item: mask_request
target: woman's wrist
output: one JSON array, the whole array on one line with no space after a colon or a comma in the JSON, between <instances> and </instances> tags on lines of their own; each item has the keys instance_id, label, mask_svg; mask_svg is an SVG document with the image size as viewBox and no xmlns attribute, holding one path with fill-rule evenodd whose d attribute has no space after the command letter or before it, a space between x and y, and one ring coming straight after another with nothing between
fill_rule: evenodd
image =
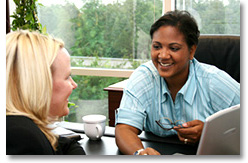
<instances>
[{"instance_id":1,"label":"woman's wrist","mask_svg":"<svg viewBox=\"0 0 248 163\"><path fill-rule=\"evenodd\" d=\"M146 149L141 148L143 149L140 149L136 151L135 151L133 155L140 155L140 152L144 151Z\"/></svg>"}]
</instances>

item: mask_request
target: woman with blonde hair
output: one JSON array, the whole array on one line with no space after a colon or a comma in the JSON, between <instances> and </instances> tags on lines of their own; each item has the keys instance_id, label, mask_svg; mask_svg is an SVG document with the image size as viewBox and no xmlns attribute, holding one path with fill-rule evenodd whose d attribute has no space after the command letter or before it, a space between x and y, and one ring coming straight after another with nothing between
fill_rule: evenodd
<instances>
[{"instance_id":1,"label":"woman with blonde hair","mask_svg":"<svg viewBox=\"0 0 248 163\"><path fill-rule=\"evenodd\" d=\"M69 54L64 47L64 43L57 39L34 32L24 30L9 33L6 37L6 141L6 153L11 154L85 154L83 148L74 140L60 137L52 133L48 125L58 118L66 115L69 113L68 104L68 98L77 85L70 76L70 58Z\"/></svg>"}]
</instances>

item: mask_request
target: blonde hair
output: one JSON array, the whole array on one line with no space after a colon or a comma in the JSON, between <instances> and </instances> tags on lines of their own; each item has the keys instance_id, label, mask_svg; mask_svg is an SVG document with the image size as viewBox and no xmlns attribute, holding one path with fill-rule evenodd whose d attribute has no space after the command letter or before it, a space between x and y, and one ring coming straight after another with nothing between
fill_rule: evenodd
<instances>
[{"instance_id":1,"label":"blonde hair","mask_svg":"<svg viewBox=\"0 0 248 163\"><path fill-rule=\"evenodd\" d=\"M61 41L50 36L46 36L41 34L37 32L32 32L25 30L8 33L6 39L6 115L21 115L26 116L33 120L41 130L45 134L52 146L54 150L56 150L57 142L57 136L53 134L48 126L51 122L48 117L52 95L52 64L58 53L58 50L64 47L64 43Z\"/></svg>"}]
</instances>

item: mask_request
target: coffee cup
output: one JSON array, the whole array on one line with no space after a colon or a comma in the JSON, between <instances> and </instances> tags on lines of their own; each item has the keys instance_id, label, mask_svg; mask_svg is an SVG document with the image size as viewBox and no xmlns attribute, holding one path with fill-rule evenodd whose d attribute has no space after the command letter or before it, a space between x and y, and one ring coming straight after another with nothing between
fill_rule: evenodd
<instances>
[{"instance_id":1,"label":"coffee cup","mask_svg":"<svg viewBox=\"0 0 248 163\"><path fill-rule=\"evenodd\" d=\"M82 118L84 125L84 131L87 137L92 140L97 140L101 138L105 132L106 116L97 114L93 114L91 115L87 115Z\"/></svg>"}]
</instances>

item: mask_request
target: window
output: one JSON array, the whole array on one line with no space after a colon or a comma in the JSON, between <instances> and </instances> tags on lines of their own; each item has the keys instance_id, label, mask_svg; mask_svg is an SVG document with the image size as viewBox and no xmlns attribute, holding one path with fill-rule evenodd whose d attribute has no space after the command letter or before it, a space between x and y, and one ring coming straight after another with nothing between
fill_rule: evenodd
<instances>
[{"instance_id":1,"label":"window","mask_svg":"<svg viewBox=\"0 0 248 163\"><path fill-rule=\"evenodd\" d=\"M69 115L65 120L81 122L82 115L94 113L103 114L108 117L108 92L102 90L110 85L123 80L127 78L136 67L150 59L150 41L149 30L152 23L161 16L163 3L162 0L85 0L55 1L39 0L40 5L38 9L38 16L42 25L46 27L48 33L60 38L64 41L67 49L71 55L71 60L73 79L78 83L78 88L73 91L70 100L79 106L76 108L72 108ZM113 74L117 77L106 77L114 69L122 69L122 73L118 72ZM93 71L98 71L99 76L91 76ZM109 71L105 74L103 69ZM90 73L85 72L90 70Z\"/></svg>"},{"instance_id":2,"label":"window","mask_svg":"<svg viewBox=\"0 0 248 163\"><path fill-rule=\"evenodd\" d=\"M72 56L71 59L73 79L78 83L78 87L71 95L70 100L79 106L76 108L72 108L70 114L66 119L69 121L75 121L80 122L83 115L94 113L103 114L108 117L108 111L107 92L102 90L110 85L127 78L136 67L150 59L150 41L149 30L154 21L162 15L162 12L171 9L188 10L196 19L200 28L201 34L240 34L240 2L237 0L64 0L39 0L40 4L38 10L38 16L42 25L46 27L48 33L60 38L64 40L66 47ZM114 69L118 70L113 73ZM115 75L108 75L111 73Z\"/></svg>"},{"instance_id":3,"label":"window","mask_svg":"<svg viewBox=\"0 0 248 163\"><path fill-rule=\"evenodd\" d=\"M197 20L198 24L201 34L235 34L240 35L240 1L238 0L184 0L176 0L175 8L181 10L186 10L190 12L195 18Z\"/></svg>"}]
</instances>

